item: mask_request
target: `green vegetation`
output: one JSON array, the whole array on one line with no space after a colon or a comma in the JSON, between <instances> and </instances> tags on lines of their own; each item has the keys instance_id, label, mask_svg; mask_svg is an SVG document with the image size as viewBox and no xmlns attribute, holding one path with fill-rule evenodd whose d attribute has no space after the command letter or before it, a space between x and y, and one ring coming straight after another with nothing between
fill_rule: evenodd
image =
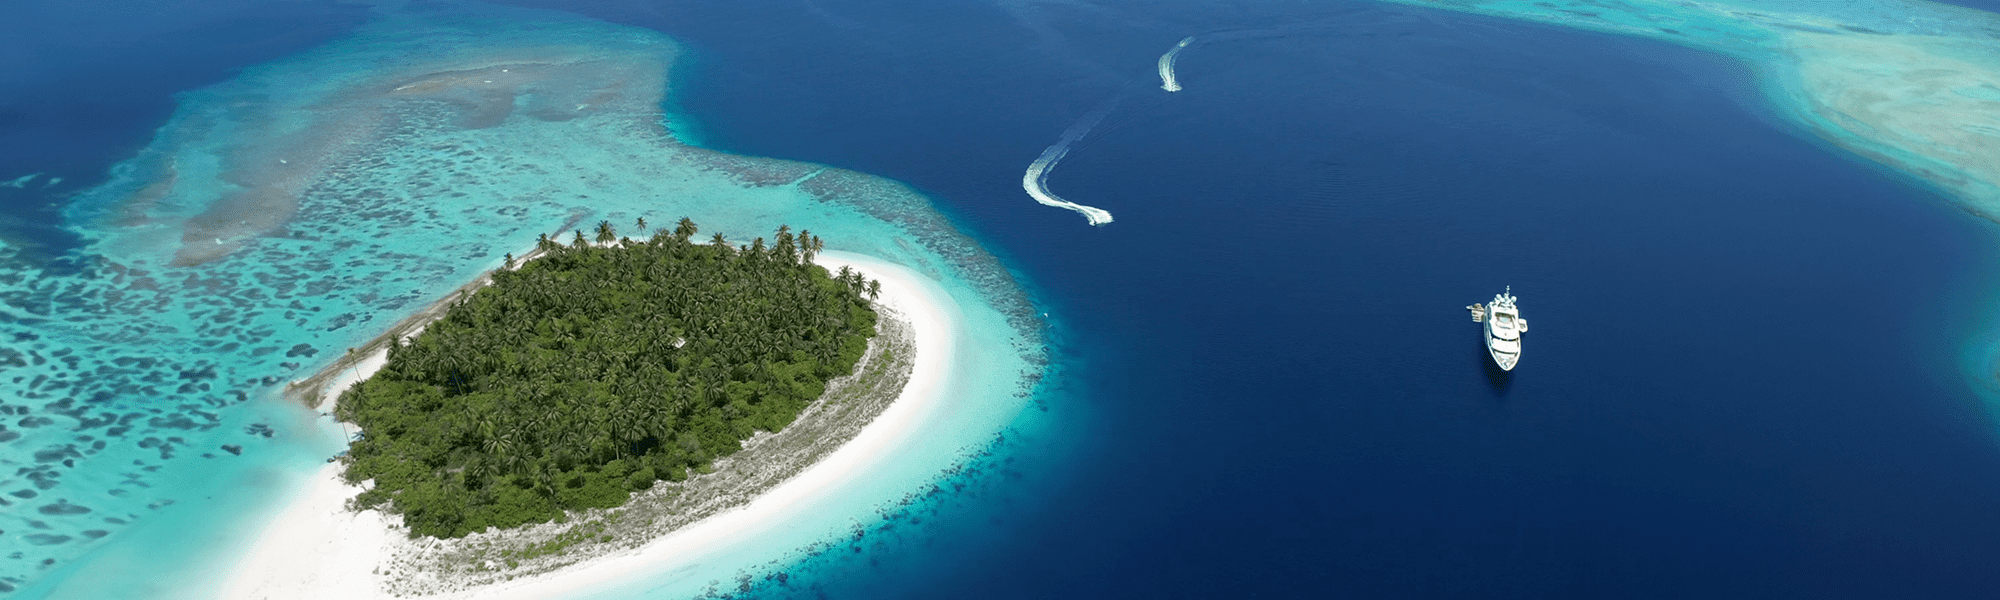
<instances>
[{"instance_id":1,"label":"green vegetation","mask_svg":"<svg viewBox=\"0 0 2000 600\"><path fill-rule=\"evenodd\" d=\"M351 483L374 478L376 486L356 498L356 504L401 513L414 535L457 537L492 526L508 527L560 518L565 510L614 507L658 480L679 480L711 469L711 459L734 453L755 430L778 431L824 391L826 380L851 372L875 332L875 316L864 300L880 287L845 269L834 275L810 262L823 245L819 238L780 227L771 246L760 237L747 247L692 243L695 224L684 218L673 231L660 230L648 241L617 240L609 223L599 223L597 239L616 242L602 247L586 244L580 230L571 246L543 237L539 259L493 273L493 284L459 301L407 345L392 342L386 367L340 396L335 414L367 432L351 446L346 477Z\"/></svg>"}]
</instances>

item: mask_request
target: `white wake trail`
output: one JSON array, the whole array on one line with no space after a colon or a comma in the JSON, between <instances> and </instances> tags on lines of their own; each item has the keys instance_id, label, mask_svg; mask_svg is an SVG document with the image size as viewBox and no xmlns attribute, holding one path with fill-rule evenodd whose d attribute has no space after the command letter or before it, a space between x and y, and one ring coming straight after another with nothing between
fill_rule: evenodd
<instances>
[{"instance_id":1,"label":"white wake trail","mask_svg":"<svg viewBox=\"0 0 2000 600\"><path fill-rule=\"evenodd\" d=\"M1029 167L1024 174L1023 187L1029 195L1041 204L1079 212L1085 216L1090 224L1094 226L1113 222L1113 217L1108 211L1067 201L1049 191L1047 181L1049 174L1067 153L1071 144L1084 136L1117 106L1117 99L1115 99L1086 115L1062 135L1059 141L1045 150Z\"/></svg>"},{"instance_id":2,"label":"white wake trail","mask_svg":"<svg viewBox=\"0 0 2000 600\"><path fill-rule=\"evenodd\" d=\"M1194 37L1190 36L1182 40L1158 59L1158 70L1163 83L1162 88L1169 92L1177 92L1183 88L1178 84L1174 71L1174 67L1178 54L1192 42Z\"/></svg>"}]
</instances>

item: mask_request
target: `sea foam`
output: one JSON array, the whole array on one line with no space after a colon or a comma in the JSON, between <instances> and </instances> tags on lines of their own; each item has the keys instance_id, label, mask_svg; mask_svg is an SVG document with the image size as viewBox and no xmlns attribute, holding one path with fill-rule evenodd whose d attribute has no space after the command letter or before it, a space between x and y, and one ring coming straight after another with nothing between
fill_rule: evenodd
<instances>
[{"instance_id":1,"label":"sea foam","mask_svg":"<svg viewBox=\"0 0 2000 600\"><path fill-rule=\"evenodd\" d=\"M1081 118L1063 133L1056 144L1050 146L1028 167L1023 176L1022 184L1025 191L1039 203L1078 212L1084 215L1090 225L1104 225L1113 221L1112 214L1105 210L1068 201L1050 191L1047 182L1049 175L1075 142L1083 138L1117 106L1119 100L1115 97Z\"/></svg>"},{"instance_id":2,"label":"sea foam","mask_svg":"<svg viewBox=\"0 0 2000 600\"><path fill-rule=\"evenodd\" d=\"M1157 69L1162 82L1162 89L1171 92L1179 92L1182 88L1176 79L1175 66L1178 56L1195 38L1191 36L1182 40L1158 59Z\"/></svg>"}]
</instances>

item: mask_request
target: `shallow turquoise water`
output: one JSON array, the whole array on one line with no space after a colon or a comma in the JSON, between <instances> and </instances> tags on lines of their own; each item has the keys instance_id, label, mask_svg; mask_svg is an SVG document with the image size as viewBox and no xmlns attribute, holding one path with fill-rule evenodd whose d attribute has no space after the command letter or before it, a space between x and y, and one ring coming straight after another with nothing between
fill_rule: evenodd
<instances>
[{"instance_id":1,"label":"shallow turquoise water","mask_svg":"<svg viewBox=\"0 0 2000 600\"><path fill-rule=\"evenodd\" d=\"M655 33L549 13L483 8L394 15L341 41L185 94L178 114L108 183L67 208L73 227L91 240L81 266L0 273L0 390L8 399L0 545L6 584L69 597L136 597L182 591L242 539L239 531L339 444L323 419L276 399L281 387L549 232L689 215L740 242L784 222L825 236L832 248L882 256L936 275L974 314L967 322L995 362L965 384L985 430L944 438L869 498L841 505L863 517L742 554L702 579L625 582L616 595L700 591L783 570L859 595L1021 595L1050 592L1323 591L1330 571L1351 591L1408 590L1418 576L1445 598L1475 587L1607 597L1660 578L1666 590L1767 589L1843 577L1878 586L1915 572L1944 589L1974 588L1980 576L1933 557L1990 550L1991 421L1962 436L1955 393L1910 383L1948 332L1909 343L1897 328L1924 310L1938 271L1983 269L1971 225L1927 212L1932 196L1850 172L1883 163L1978 212L1988 197L1952 177L1951 153L1979 138L1939 140L1915 87L1870 121L1904 128L1871 131L1822 114L1860 81L1827 76L1863 49L1872 71L1898 77L1951 58L1958 73L1984 74L1979 36L1991 17L1923 3L1486 2L1413 4L1661 40L1730 56L1758 71L1755 106L1720 107L1738 72L1635 43L1506 26L1412 10L1242 18L1234 9L1166 15L951 5L919 19L886 8L829 3L795 30L881 53L845 64L803 63L785 40L753 39L805 73L735 97L746 105L786 91L839 108L813 117L881 119L880 127L771 126L785 156L832 156L938 189L1057 287L1064 314L1089 318L1091 376L1037 388L1051 338L1023 283L907 186L851 172L683 148L689 127L659 122L657 90L681 47ZM1093 230L1021 196L1018 170L1108 92L1106 65L1130 65L1141 80L1172 41L1222 25L1181 58L1183 91L1113 116L1051 183L1065 195L1118 212L1118 226ZM1537 290L1539 350L1513 388L1480 379L1457 306L1491 292L1486 283ZM1743 343L1722 356L1629 330L1622 306L1663 297L1708 308L1710 333ZM1504 283L1463 263L1489 230L1465 224L1497 220L1533 239ZM1836 385L1820 352L1849 341L1909 351ZM1819 324L1789 328L1803 297L1827 319L1887 308L1890 324L1828 340ZM1973 335L1961 371L1991 399L1992 334ZM1715 359L1666 382L1626 357L1670 353ZM1083 419L1062 394L1086 394L1119 425ZM1711 254L1667 260L1644 249L1692 241ZM745 9L749 21L720 24L754 39L775 16ZM1273 435L1270 410L1325 436ZM936 52L918 21L967 37ZM230 252L194 268L169 266L176 253ZM1815 143L1844 159L1783 143L1786 135L1823 137ZM1800 532L1878 543L1804 545ZM1318 240L1304 253L1251 235ZM1863 228L1916 215L1908 234ZM1599 172L1544 171L1542 160L1599 167ZM1855 252L1848 239L1915 250ZM1910 293L1875 288L1912 272ZM1977 84L1938 88L1985 100ZM983 27L1007 9L1022 23ZM188 218L216 236L185 235ZM715 136L746 138L742 121ZM1883 298L1840 293L1861 284ZM1695 282L1666 287L1656 272ZM1717 552L1703 535L1737 542Z\"/></svg>"},{"instance_id":2,"label":"shallow turquoise water","mask_svg":"<svg viewBox=\"0 0 2000 600\"><path fill-rule=\"evenodd\" d=\"M858 252L907 265L939 280L964 309L970 346L981 358L958 394L969 417L962 429L933 439L917 468L848 503L837 516L843 527L917 488L924 475L959 463L993 439L1028 401L1043 354L1040 318L1007 271L904 186L873 177L798 163L734 157L679 144L661 121L661 95L677 46L655 33L551 13L486 7L463 7L416 14L387 14L349 39L246 71L230 81L187 93L152 145L116 170L117 178L70 206L67 217L90 242L78 273L9 272L0 291L11 299L3 335L12 336L0 382L20 423L1 430L24 472L6 483L4 530L34 532L0 538L0 554L15 553L5 582L62 597L144 596L173 590L243 540L230 524L251 522L341 443L325 419L279 398L286 381L303 376L550 233L563 237L607 219L629 235L637 217L665 225L684 215L740 244L785 224L822 236L831 250Z\"/></svg>"}]
</instances>

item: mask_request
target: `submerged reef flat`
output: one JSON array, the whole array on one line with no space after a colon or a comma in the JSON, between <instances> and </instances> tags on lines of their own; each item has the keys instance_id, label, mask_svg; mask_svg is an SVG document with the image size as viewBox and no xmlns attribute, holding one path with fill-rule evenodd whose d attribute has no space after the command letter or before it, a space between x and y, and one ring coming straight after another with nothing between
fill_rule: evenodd
<instances>
[{"instance_id":1,"label":"submerged reef flat","mask_svg":"<svg viewBox=\"0 0 2000 600\"><path fill-rule=\"evenodd\" d=\"M351 37L182 95L178 110L149 145L114 170L112 181L79 196L65 216L91 244L55 265L30 265L0 250L0 424L0 518L1 592L21 590L61 597L136 597L149 595L231 540L225 530L341 447L338 428L299 404L278 400L287 384L314 372L533 244L539 233L562 234L585 222L668 221L686 215L740 243L786 222L834 241L832 247L905 266L937 282L957 304L966 346L982 349L951 390L960 416L874 491L826 504L845 528L958 464L998 434L1031 399L1046 363L1040 315L1005 268L907 186L867 175L794 162L733 156L680 143L661 107L679 46L656 33L559 14L505 8L427 6L422 13L387 12Z\"/></svg>"},{"instance_id":2,"label":"submerged reef flat","mask_svg":"<svg viewBox=\"0 0 2000 600\"><path fill-rule=\"evenodd\" d=\"M1867 36L1797 32L1787 35L1788 45L1797 58L1797 93L1819 131L1830 140L1864 156L1933 182L1964 202L1966 208L1986 218L2000 221L2000 40L1976 40L1936 36Z\"/></svg>"}]
</instances>

